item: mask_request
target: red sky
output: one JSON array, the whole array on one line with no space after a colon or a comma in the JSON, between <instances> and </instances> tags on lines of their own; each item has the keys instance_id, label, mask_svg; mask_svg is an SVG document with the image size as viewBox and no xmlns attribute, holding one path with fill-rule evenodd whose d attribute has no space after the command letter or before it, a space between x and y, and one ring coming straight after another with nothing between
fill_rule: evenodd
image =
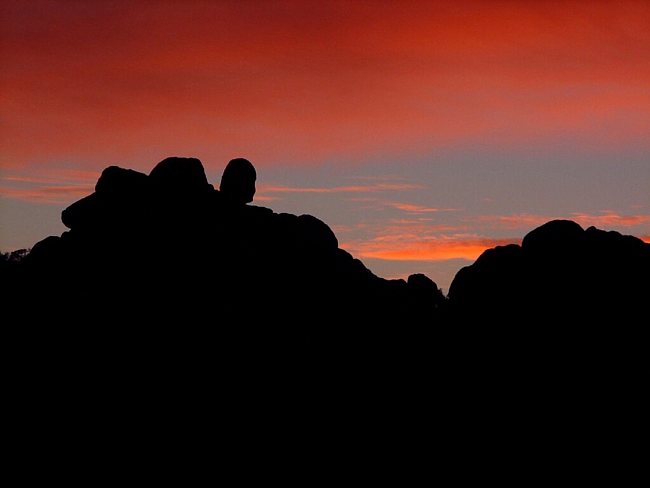
<instances>
[{"instance_id":1,"label":"red sky","mask_svg":"<svg viewBox=\"0 0 650 488\"><path fill-rule=\"evenodd\" d=\"M93 176L110 163L148 171L159 159L172 154L199 156L216 178L227 160L239 155L250 158L268 179L259 203L300 213L318 187L339 201L322 200L314 213L343 231L340 240L368 256L398 260L408 252L418 260L443 259L455 247L447 242L451 234L467 235L469 252L451 252L452 257L470 259L484 243L521 238L535 218L503 235L507 220L527 215L574 218L641 235L650 235L648 191L650 187L650 1L461 1L442 2L196 1L103 2L5 1L0 5L0 200L3 232L0 247L32 245L35 234L7 228L21 217L35 221L56 206L63 207L91 189ZM393 228L392 220L415 215L430 217L431 228L455 228L457 232L435 231L423 245L397 237L379 249L376 240ZM370 191L373 209L360 214L351 193L339 189L360 184L345 178L391 176L403 178L388 183L419 186ZM465 199L442 198L436 169L448 176L456 167L468 173L452 181ZM565 178L558 186L549 175L559 167L580 175L573 189ZM18 208L19 199L42 207ZM472 177L479 167L482 177L483 187ZM339 209L342 194L350 206ZM489 175L506 174L499 183ZM454 212L425 211L453 207ZM363 187L356 197L369 198Z\"/></svg>"}]
</instances>

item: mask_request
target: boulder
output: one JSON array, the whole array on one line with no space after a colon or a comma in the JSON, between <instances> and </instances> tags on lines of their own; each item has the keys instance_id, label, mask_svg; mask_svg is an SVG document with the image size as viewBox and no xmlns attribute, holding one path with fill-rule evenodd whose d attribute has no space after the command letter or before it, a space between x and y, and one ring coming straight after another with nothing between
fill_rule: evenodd
<instances>
[{"instance_id":1,"label":"boulder","mask_svg":"<svg viewBox=\"0 0 650 488\"><path fill-rule=\"evenodd\" d=\"M196 158L170 157L163 160L155 166L149 175L152 184L166 192L185 194L198 193L203 193L214 188L208 183L204 168L200 160Z\"/></svg>"},{"instance_id":2,"label":"boulder","mask_svg":"<svg viewBox=\"0 0 650 488\"><path fill-rule=\"evenodd\" d=\"M103 171L95 187L95 191L103 195L117 195L141 193L145 191L148 181L147 175L130 169L126 169L116 166L110 166Z\"/></svg>"}]
</instances>

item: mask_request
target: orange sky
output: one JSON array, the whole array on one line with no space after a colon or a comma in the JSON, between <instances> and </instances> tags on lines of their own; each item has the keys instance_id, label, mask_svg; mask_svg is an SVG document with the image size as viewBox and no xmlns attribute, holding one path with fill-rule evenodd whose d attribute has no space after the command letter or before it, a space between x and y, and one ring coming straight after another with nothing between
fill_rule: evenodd
<instances>
[{"instance_id":1,"label":"orange sky","mask_svg":"<svg viewBox=\"0 0 650 488\"><path fill-rule=\"evenodd\" d=\"M3 2L2 55L3 165L74 157L96 159L99 153L132 160L144 153L143 147L193 148L216 157L242 151L261 161L318 162L339 157L361 158L388 151L395 154L407 146L415 152L453 142L488 140L501 145L568 133L584 142L606 144L635 141L650 131L650 98L642 88L650 85L650 2L633 2L116 2Z\"/></svg>"},{"instance_id":2,"label":"orange sky","mask_svg":"<svg viewBox=\"0 0 650 488\"><path fill-rule=\"evenodd\" d=\"M642 188L649 189L650 114L650 2L646 1L292 1L115 1L67 2L37 1L0 3L0 208L3 225L0 246L27 245L37 231L7 230L15 222L48 216L48 207L19 207L16 201L62 207L83 195L103 168L112 163L147 171L159 160L172 154L200 157L216 180L226 160L239 155L252 159L264 177L259 203L297 213L307 208L343 232L340 240L369 255L401 260L409 251L414 259L442 259L450 253L471 260L481 243L522 238L523 226L504 228L512 216L558 216L596 222L641 235L650 233L648 200ZM415 241L376 250L376 240L396 219L415 214L431 218L431 226L461 228L469 240L465 249L448 244L449 231L434 232L421 246ZM348 189L368 183L346 180L350 176L380 177L385 172L409 177L395 187L371 190L369 197L382 200L363 213ZM446 187L438 187L437 167L458 190L444 198ZM640 221L603 220L607 215L640 216ZM566 167L568 172L557 184L549 171ZM485 156L493 159L492 166L467 163ZM455 180L454 167L467 172Z\"/></svg>"}]
</instances>

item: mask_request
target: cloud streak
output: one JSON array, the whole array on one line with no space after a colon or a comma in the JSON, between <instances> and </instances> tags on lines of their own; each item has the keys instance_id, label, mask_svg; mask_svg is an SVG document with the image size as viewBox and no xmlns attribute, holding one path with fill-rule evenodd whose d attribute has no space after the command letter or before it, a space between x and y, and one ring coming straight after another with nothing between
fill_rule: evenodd
<instances>
[{"instance_id":1,"label":"cloud streak","mask_svg":"<svg viewBox=\"0 0 650 488\"><path fill-rule=\"evenodd\" d=\"M375 198L360 195L387 192L403 192L426 188L423 185L403 182L386 182L381 180L373 183L357 185L349 185L326 187L317 187L274 185L260 184L255 199L261 201L272 201L280 199L282 194L348 194L353 196L347 197L347 200L359 202L377 202Z\"/></svg>"},{"instance_id":2,"label":"cloud streak","mask_svg":"<svg viewBox=\"0 0 650 488\"><path fill-rule=\"evenodd\" d=\"M410 241L401 236L392 236L392 238L375 239L363 242L341 244L354 254L362 258L368 258L397 261L440 261L454 259L474 260L487 249L500 245L518 243L518 239L498 239L479 237L460 237L417 239Z\"/></svg>"},{"instance_id":3,"label":"cloud streak","mask_svg":"<svg viewBox=\"0 0 650 488\"><path fill-rule=\"evenodd\" d=\"M327 187L299 187L275 185L259 185L259 188L262 193L322 193L326 194L331 193L368 193L394 191L406 191L425 188L423 185L407 183L380 183L361 185L354 185Z\"/></svg>"},{"instance_id":4,"label":"cloud streak","mask_svg":"<svg viewBox=\"0 0 650 488\"><path fill-rule=\"evenodd\" d=\"M491 215L477 216L476 221L494 225L499 228L510 229L530 229L543 224L551 220L560 219L574 220L582 226L585 227L593 226L605 229L618 228L627 228L645 224L650 222L650 215L646 214L622 214L609 210L594 214L579 212L573 212L563 215L518 214L508 215Z\"/></svg>"},{"instance_id":5,"label":"cloud streak","mask_svg":"<svg viewBox=\"0 0 650 488\"><path fill-rule=\"evenodd\" d=\"M595 215L583 213L573 213L572 218L584 227L593 226L608 229L606 228L619 227L631 227L648 223L650 222L650 215L645 214L625 215L611 211L607 211L600 214Z\"/></svg>"},{"instance_id":6,"label":"cloud streak","mask_svg":"<svg viewBox=\"0 0 650 488\"><path fill-rule=\"evenodd\" d=\"M358 257L395 261L442 261L452 259L474 260L487 249L497 246L511 244L520 244L523 234L542 224L559 217L531 214L518 214L516 215L466 217L453 220L445 224L435 224L416 219L393 219L383 226L363 227L364 238L355 238L356 233L354 228L346 228L342 246ZM621 228L629 228L650 223L650 215L643 214L627 215L607 211L599 214L573 213L563 218L572 218L584 227L593 225L602 229ZM504 231L521 230L518 237L497 238L467 233L471 229L476 229L476 222L482 223L481 229L488 235ZM650 236L644 234L639 237L646 242L650 242Z\"/></svg>"},{"instance_id":7,"label":"cloud streak","mask_svg":"<svg viewBox=\"0 0 650 488\"><path fill-rule=\"evenodd\" d=\"M391 202L386 205L411 214L425 214L442 212L446 212L457 211L457 209L447 208L440 208L428 207L420 205L409 203Z\"/></svg>"},{"instance_id":8,"label":"cloud streak","mask_svg":"<svg viewBox=\"0 0 650 488\"><path fill-rule=\"evenodd\" d=\"M1 175L0 181L5 184L0 185L0 197L36 203L53 204L69 203L93 192L95 183L99 176L99 172L73 169L44 169L37 175L33 175L18 173Z\"/></svg>"},{"instance_id":9,"label":"cloud streak","mask_svg":"<svg viewBox=\"0 0 650 488\"><path fill-rule=\"evenodd\" d=\"M0 186L0 197L38 203L54 204L71 203L77 199L92 193L94 187L85 185L58 185L56 186L44 186L29 188L20 188Z\"/></svg>"},{"instance_id":10,"label":"cloud streak","mask_svg":"<svg viewBox=\"0 0 650 488\"><path fill-rule=\"evenodd\" d=\"M454 259L474 260L485 250L492 246L520 242L515 238L496 239L468 233L465 223L440 223L436 224L417 219L392 219L389 224L369 226L365 225L362 229L346 228L341 238L341 246L357 257L394 261L442 261ZM357 230L363 231L361 238Z\"/></svg>"}]
</instances>

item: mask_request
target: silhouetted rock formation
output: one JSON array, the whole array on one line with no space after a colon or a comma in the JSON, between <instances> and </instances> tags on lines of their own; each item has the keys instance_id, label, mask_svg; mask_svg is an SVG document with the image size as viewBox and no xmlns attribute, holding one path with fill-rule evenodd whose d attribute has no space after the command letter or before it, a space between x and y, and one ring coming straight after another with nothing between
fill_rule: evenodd
<instances>
[{"instance_id":1,"label":"silhouetted rock formation","mask_svg":"<svg viewBox=\"0 0 650 488\"><path fill-rule=\"evenodd\" d=\"M525 236L521 246L509 245L487 250L471 265L458 271L449 291L447 317L463 362L453 375L469 382L474 390L496 399L494 404L515 403L522 421L527 422L532 418L542 430L538 435L554 432L561 436L568 430L579 432L580 439L593 439L595 425L621 418L630 430L641 412L640 385L647 383L647 301L650 294L650 246L636 238L594 228L582 229L576 222L557 220L542 225Z\"/></svg>"},{"instance_id":2,"label":"silhouetted rock formation","mask_svg":"<svg viewBox=\"0 0 650 488\"><path fill-rule=\"evenodd\" d=\"M245 159L230 162L218 192L208 183L201 162L192 158L167 158L148 175L113 166L103 171L94 192L63 210L62 220L70 230L37 243L23 260L2 254L0 267L6 316L16 321L6 326L12 380L18 388L8 396L32 419L40 419L43 404L57 420L80 415L76 404L105 406L110 415L89 410L88 420L113 418L114 411L126 411L115 423L135 418L131 409L137 408L159 428L171 416L201 420L242 415L257 425L286 424L267 420L278 410L285 420L300 409L310 422L330 417L332 410L347 418L357 399L356 415L361 419L380 408L382 429L384 417L393 416L416 432L436 415L458 443L458 425L489 440L502 437L505 425L518 435L556 439L568 418L572 430L587 438L592 427L612 411L612 398L627 416L647 380L646 323L650 262L650 246L635 238L563 221L552 221L528 233L522 244L492 248L455 276L447 301L433 281L417 273L406 281L380 279L338 245L337 237L325 223L310 215L277 214L265 208L245 204L254 196L255 170ZM315 406L324 406L327 415L316 414Z\"/></svg>"},{"instance_id":3,"label":"silhouetted rock formation","mask_svg":"<svg viewBox=\"0 0 650 488\"><path fill-rule=\"evenodd\" d=\"M456 315L465 319L495 320L500 323L519 323L523 326L526 322L534 319L548 321L548 325L586 323L596 319L636 320L641 312L645 297L649 296L650 246L639 239L612 231L608 232L591 227L584 231L575 221L555 220L542 225L525 236L521 246L515 245L502 246L486 250L475 263L458 271L449 291L449 301Z\"/></svg>"},{"instance_id":4,"label":"silhouetted rock formation","mask_svg":"<svg viewBox=\"0 0 650 488\"><path fill-rule=\"evenodd\" d=\"M168 157L153 168L149 175L150 182L169 193L174 193L182 195L198 193L202 193L213 189L208 183L202 163L197 158L190 158Z\"/></svg>"},{"instance_id":5,"label":"silhouetted rock formation","mask_svg":"<svg viewBox=\"0 0 650 488\"><path fill-rule=\"evenodd\" d=\"M118 324L128 321L142 322L128 333L138 341L150 335L147 328L175 321L178 328L201 327L202 343L231 343L237 347L281 351L292 350L336 350L348 356L363 350L374 351L379 344L398 343L405 329L426 330L445 300L435 283L420 275L408 280L385 280L372 274L362 263L338 247L336 236L326 224L311 215L277 214L266 208L247 205L255 193L255 168L244 158L231 160L223 174L220 192L209 184L199 159L173 157L161 161L148 175L114 166L106 168L97 182L94 193L69 206L62 214L62 222L71 229L60 237L50 237L36 244L25 261L23 283L32 296L49 306L29 311L35 315L74 310L76 314L65 319ZM206 312L213 316L212 323L204 318Z\"/></svg>"},{"instance_id":6,"label":"silhouetted rock formation","mask_svg":"<svg viewBox=\"0 0 650 488\"><path fill-rule=\"evenodd\" d=\"M252 164L247 160L243 158L237 158L230 161L224 170L220 185L220 191L225 198L236 204L244 204L252 202L256 190L255 186L256 176L256 172Z\"/></svg>"},{"instance_id":7,"label":"silhouetted rock formation","mask_svg":"<svg viewBox=\"0 0 650 488\"><path fill-rule=\"evenodd\" d=\"M644 320L650 288L650 246L639 239L590 227L586 231L573 221L557 220L542 225L525 236L521 245L500 246L486 251L471 265L458 272L450 288L448 300L451 325L473 331L462 336L466 353L473 358L472 364L482 364L479 377L484 385L496 380L507 389L519 384L517 393L535 398L545 397L554 402L561 401L569 408L579 408L587 418L614 399L634 410L639 383L647 381L647 325Z\"/></svg>"},{"instance_id":8,"label":"silhouetted rock formation","mask_svg":"<svg viewBox=\"0 0 650 488\"><path fill-rule=\"evenodd\" d=\"M146 316L152 320L172 316L183 322L198 321L206 307L225 320L260 324L277 318L285 325L272 331L280 343L337 344L337 348L374 347L378 344L394 343L409 335L405 329L418 329L422 337L431 336L430 328L441 323L522 323L534 317L552 324L569 323L601 317L635 317L648 293L649 246L638 239L589 227L586 231L572 221L552 221L530 232L519 246L514 244L486 250L474 264L459 270L446 300L435 283L422 275L412 275L407 282L377 278L358 260L338 248L338 241L328 225L310 215L277 214L266 208L247 205L254 197L256 173L252 164L244 158L232 159L224 170L219 192L209 183L199 159L171 157L160 162L149 175L115 166L104 169L93 193L62 211L62 222L71 230L58 237L50 237L37 243L21 265L2 266L18 276L14 290L25 289L54 308L64 304L92 315L111 304L106 316Z\"/></svg>"}]
</instances>

